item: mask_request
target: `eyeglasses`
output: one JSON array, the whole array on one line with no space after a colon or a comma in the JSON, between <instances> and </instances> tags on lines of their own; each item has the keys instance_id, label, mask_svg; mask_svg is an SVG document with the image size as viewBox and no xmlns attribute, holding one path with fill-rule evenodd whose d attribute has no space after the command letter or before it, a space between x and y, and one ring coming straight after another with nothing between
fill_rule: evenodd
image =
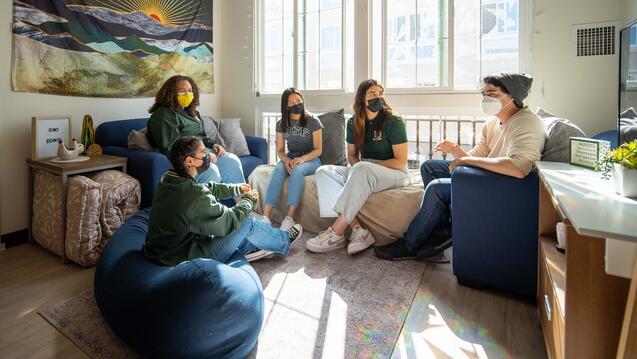
<instances>
[{"instance_id":1,"label":"eyeglasses","mask_svg":"<svg viewBox=\"0 0 637 359\"><path fill-rule=\"evenodd\" d=\"M202 160L203 162L204 158L209 157L209 153L206 149L206 151L204 151L201 158L195 157L195 154L190 155L190 157L195 158L193 159Z\"/></svg>"}]
</instances>

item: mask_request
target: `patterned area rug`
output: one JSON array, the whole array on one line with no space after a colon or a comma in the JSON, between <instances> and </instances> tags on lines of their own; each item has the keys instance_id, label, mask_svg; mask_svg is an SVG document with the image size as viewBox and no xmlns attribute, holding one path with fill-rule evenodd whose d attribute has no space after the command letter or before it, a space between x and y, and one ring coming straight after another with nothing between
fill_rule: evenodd
<instances>
[{"instance_id":1,"label":"patterned area rug","mask_svg":"<svg viewBox=\"0 0 637 359\"><path fill-rule=\"evenodd\" d=\"M371 250L355 256L348 256L345 249L326 254L311 254L305 250L304 242L314 234L304 233L288 257L284 258L278 256L253 263L264 287L266 302L265 322L258 344L250 358L386 358L390 356L417 289L425 267L425 263L412 261L398 262L389 262L376 259ZM104 322L98 309L91 289L79 296L39 311L42 316L90 356L94 358L133 358L137 355L118 339Z\"/></svg>"}]
</instances>

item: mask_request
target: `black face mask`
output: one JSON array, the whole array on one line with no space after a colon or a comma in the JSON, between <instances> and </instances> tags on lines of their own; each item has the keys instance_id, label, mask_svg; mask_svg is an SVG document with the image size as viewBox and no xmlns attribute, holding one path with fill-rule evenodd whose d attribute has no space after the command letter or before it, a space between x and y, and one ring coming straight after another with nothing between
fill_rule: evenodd
<instances>
[{"instance_id":1,"label":"black face mask","mask_svg":"<svg viewBox=\"0 0 637 359\"><path fill-rule=\"evenodd\" d=\"M372 112L377 112L381 110L384 104L384 100L381 97L368 100L368 102L367 109L371 111Z\"/></svg>"},{"instance_id":2,"label":"black face mask","mask_svg":"<svg viewBox=\"0 0 637 359\"><path fill-rule=\"evenodd\" d=\"M205 171L210 167L210 156L208 152L206 151L203 157L199 159L203 162L201 166L196 168L198 174L200 174Z\"/></svg>"},{"instance_id":3,"label":"black face mask","mask_svg":"<svg viewBox=\"0 0 637 359\"><path fill-rule=\"evenodd\" d=\"M300 114L304 112L304 105L303 103L299 103L288 107L288 111L293 114Z\"/></svg>"}]
</instances>

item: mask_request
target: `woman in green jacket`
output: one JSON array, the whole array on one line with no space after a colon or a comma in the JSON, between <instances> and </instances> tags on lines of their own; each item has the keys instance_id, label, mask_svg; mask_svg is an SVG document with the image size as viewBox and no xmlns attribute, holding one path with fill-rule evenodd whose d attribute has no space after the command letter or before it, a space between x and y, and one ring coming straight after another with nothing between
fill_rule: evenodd
<instances>
[{"instance_id":1,"label":"woman in green jacket","mask_svg":"<svg viewBox=\"0 0 637 359\"><path fill-rule=\"evenodd\" d=\"M239 158L235 155L226 151L222 146L206 136L200 114L196 109L199 105L199 88L193 79L187 76L176 75L168 79L162 86L156 95L155 102L148 112L152 114L147 125L147 137L151 145L167 156L169 156L171 147L176 140L182 136L200 136L204 144L211 152L211 165L207 171L197 175L195 179L199 183L215 182L230 183L245 183L245 179Z\"/></svg>"},{"instance_id":2,"label":"woman in green jacket","mask_svg":"<svg viewBox=\"0 0 637 359\"><path fill-rule=\"evenodd\" d=\"M258 193L245 184L197 183L195 177L210 167L209 155L202 141L195 136L185 136L176 140L172 146L169 157L174 168L165 173L161 179L155 194L149 220L149 227L143 250L144 255L153 262L163 265L173 265L196 258L209 258L225 263L237 249L244 255L252 251L257 247L268 253L273 252L287 255L293 241L300 235L300 225L293 226L286 232L272 227L268 221L258 218L251 212L258 199ZM217 200L238 197L240 201L230 209Z\"/></svg>"}]
</instances>

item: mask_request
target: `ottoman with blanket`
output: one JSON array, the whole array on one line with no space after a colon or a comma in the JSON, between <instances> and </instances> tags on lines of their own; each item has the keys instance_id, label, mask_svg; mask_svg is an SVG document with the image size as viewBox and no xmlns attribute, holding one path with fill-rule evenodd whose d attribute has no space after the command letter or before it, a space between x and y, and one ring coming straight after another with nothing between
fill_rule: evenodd
<instances>
[{"instance_id":1,"label":"ottoman with blanket","mask_svg":"<svg viewBox=\"0 0 637 359\"><path fill-rule=\"evenodd\" d=\"M242 255L236 252L227 265L210 259L198 259L183 262L175 266L159 266L146 259L141 251L148 228L149 210L143 210L132 217L117 231L104 250L95 271L94 284L96 302L105 320L116 335L133 349L150 358L245 358L255 346L263 321L264 303L263 290L258 277Z\"/></svg>"},{"instance_id":2,"label":"ottoman with blanket","mask_svg":"<svg viewBox=\"0 0 637 359\"><path fill-rule=\"evenodd\" d=\"M33 223L32 227L33 239L45 248L59 255L64 251L69 259L85 267L94 266L101 253L103 248L114 233L126 219L138 211L140 206L140 184L136 179L120 171L108 170L85 175L69 177L66 203L62 203L62 187L59 177L43 171L36 171L34 177ZM66 223L61 223L63 205L67 207ZM66 232L66 240L63 239Z\"/></svg>"}]
</instances>

